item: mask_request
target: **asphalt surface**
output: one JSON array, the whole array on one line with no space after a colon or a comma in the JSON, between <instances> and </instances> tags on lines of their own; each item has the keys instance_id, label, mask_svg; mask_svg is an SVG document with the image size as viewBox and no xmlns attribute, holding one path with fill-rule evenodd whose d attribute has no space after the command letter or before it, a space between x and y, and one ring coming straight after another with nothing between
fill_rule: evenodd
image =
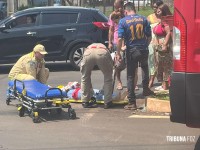
<instances>
[{"instance_id":1,"label":"asphalt surface","mask_svg":"<svg viewBox=\"0 0 200 150\"><path fill-rule=\"evenodd\" d=\"M119 105L107 110L103 109L103 105L99 105L99 107L94 109L86 109L82 108L81 104L73 103L71 104L77 114L77 118L74 120L68 120L66 109L65 107L61 115L59 115L54 112L51 113L43 112L40 115L43 122L36 124L33 123L31 118L27 114L23 117L18 117L17 107L18 101L11 102L11 105L7 106L5 102L6 98L6 92L8 80L7 77L8 73L12 66L10 65L0 65L0 98L1 96L0 105L0 150L78 150L157 150L194 150L195 144L199 137L200 130L189 128L184 125L170 122L169 117L158 114L151 114L143 112L138 115L134 114L133 111L128 111L123 109L123 105ZM49 63L47 66L51 72L48 84L54 87L61 84L65 85L71 81L76 81L80 82L80 72L73 70L69 64L59 63ZM92 76L93 87L98 89L102 88L103 78L102 73L98 70L94 70ZM124 85L126 84L125 72L123 72L122 77ZM136 95L140 95L141 91L140 89ZM141 82L141 78L138 83L140 86Z\"/></svg>"}]
</instances>

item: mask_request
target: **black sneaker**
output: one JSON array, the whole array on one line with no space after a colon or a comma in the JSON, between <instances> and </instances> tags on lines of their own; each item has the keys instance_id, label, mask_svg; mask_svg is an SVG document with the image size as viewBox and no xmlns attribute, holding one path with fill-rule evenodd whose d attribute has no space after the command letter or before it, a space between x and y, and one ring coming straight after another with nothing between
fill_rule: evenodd
<instances>
[{"instance_id":1,"label":"black sneaker","mask_svg":"<svg viewBox=\"0 0 200 150\"><path fill-rule=\"evenodd\" d=\"M82 105L84 108L95 108L99 106L95 103L83 102Z\"/></svg>"},{"instance_id":2,"label":"black sneaker","mask_svg":"<svg viewBox=\"0 0 200 150\"><path fill-rule=\"evenodd\" d=\"M113 105L112 101L109 102L104 104L104 109L108 109L112 107L113 107Z\"/></svg>"},{"instance_id":3,"label":"black sneaker","mask_svg":"<svg viewBox=\"0 0 200 150\"><path fill-rule=\"evenodd\" d=\"M146 96L155 95L155 93L148 88L147 89L143 89L143 95Z\"/></svg>"}]
</instances>

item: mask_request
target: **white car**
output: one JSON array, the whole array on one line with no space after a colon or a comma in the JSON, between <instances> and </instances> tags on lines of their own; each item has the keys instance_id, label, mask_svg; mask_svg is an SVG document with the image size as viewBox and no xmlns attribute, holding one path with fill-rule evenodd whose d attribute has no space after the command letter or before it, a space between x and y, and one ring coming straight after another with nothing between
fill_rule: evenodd
<instances>
[{"instance_id":1,"label":"white car","mask_svg":"<svg viewBox=\"0 0 200 150\"><path fill-rule=\"evenodd\" d=\"M138 7L150 6L151 2L150 0L125 0L124 4L128 2L134 2L135 6L137 7L140 6Z\"/></svg>"}]
</instances>

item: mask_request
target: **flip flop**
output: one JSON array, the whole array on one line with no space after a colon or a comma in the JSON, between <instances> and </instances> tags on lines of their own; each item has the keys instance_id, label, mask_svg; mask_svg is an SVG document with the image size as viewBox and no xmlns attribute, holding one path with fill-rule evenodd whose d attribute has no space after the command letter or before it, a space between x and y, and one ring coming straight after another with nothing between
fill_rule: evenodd
<instances>
[{"instance_id":1,"label":"flip flop","mask_svg":"<svg viewBox=\"0 0 200 150\"><path fill-rule=\"evenodd\" d=\"M139 90L139 88L136 84L135 90Z\"/></svg>"},{"instance_id":2,"label":"flip flop","mask_svg":"<svg viewBox=\"0 0 200 150\"><path fill-rule=\"evenodd\" d=\"M157 91L163 91L164 90L162 86L159 86L154 89Z\"/></svg>"},{"instance_id":3,"label":"flip flop","mask_svg":"<svg viewBox=\"0 0 200 150\"><path fill-rule=\"evenodd\" d=\"M119 85L115 88L118 90L123 90L123 87L120 85Z\"/></svg>"}]
</instances>

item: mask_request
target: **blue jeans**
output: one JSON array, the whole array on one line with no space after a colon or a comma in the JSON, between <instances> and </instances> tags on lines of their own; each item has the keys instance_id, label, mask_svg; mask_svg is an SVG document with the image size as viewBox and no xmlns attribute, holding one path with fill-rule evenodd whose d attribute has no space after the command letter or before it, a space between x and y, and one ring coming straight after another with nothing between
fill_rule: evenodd
<instances>
[{"instance_id":1,"label":"blue jeans","mask_svg":"<svg viewBox=\"0 0 200 150\"><path fill-rule=\"evenodd\" d=\"M134 49L127 49L127 53L126 57L127 63L127 79L128 97L129 103L135 103L136 101L136 99L134 85L135 72L138 67L139 63L142 69L142 80L143 90L148 89L149 77L148 60L148 55L149 51L147 50L141 49L137 47L132 48ZM141 55L138 60L137 58L136 58L138 54L133 52L137 51L135 50L139 50L139 52Z\"/></svg>"}]
</instances>

